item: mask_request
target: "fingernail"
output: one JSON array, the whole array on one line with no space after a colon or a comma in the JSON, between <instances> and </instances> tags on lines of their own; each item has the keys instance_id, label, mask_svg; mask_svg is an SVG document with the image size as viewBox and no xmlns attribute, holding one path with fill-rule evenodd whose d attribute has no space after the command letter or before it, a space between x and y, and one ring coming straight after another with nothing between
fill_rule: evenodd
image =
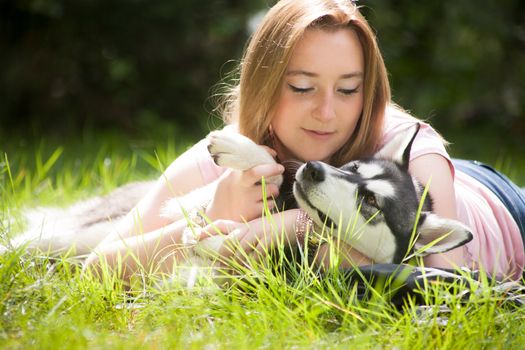
<instances>
[{"instance_id":1,"label":"fingernail","mask_svg":"<svg viewBox=\"0 0 525 350\"><path fill-rule=\"evenodd\" d=\"M229 236L233 237L231 238L236 238L240 235L241 231L240 229L234 229L234 230L230 232Z\"/></svg>"}]
</instances>

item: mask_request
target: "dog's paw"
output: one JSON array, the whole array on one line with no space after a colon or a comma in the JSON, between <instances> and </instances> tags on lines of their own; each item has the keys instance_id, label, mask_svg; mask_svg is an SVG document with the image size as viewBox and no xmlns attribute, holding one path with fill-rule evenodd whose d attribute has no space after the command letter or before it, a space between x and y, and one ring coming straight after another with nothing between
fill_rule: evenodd
<instances>
[{"instance_id":1,"label":"dog's paw","mask_svg":"<svg viewBox=\"0 0 525 350\"><path fill-rule=\"evenodd\" d=\"M243 171L258 165L267 164L272 164L276 163L274 159L263 146L258 145L248 138L240 134L226 129L211 132L207 137L209 143L208 150L217 165ZM282 183L282 176L276 176L267 179L267 182L279 185Z\"/></svg>"},{"instance_id":2,"label":"dog's paw","mask_svg":"<svg viewBox=\"0 0 525 350\"><path fill-rule=\"evenodd\" d=\"M267 151L263 147L256 144L250 139L240 134L225 130L211 132L207 137L209 143L208 150L212 156L216 164L223 167L227 167L239 170L246 170L261 164L275 163L275 161Z\"/></svg>"},{"instance_id":3,"label":"dog's paw","mask_svg":"<svg viewBox=\"0 0 525 350\"><path fill-rule=\"evenodd\" d=\"M217 165L243 171L258 165L267 164L272 164L276 163L273 158L263 146L258 145L248 138L238 133L223 129L223 130L211 132L207 137L209 143L208 150ZM282 181L282 175L276 177L267 179L268 182L275 183L279 185Z\"/></svg>"}]
</instances>

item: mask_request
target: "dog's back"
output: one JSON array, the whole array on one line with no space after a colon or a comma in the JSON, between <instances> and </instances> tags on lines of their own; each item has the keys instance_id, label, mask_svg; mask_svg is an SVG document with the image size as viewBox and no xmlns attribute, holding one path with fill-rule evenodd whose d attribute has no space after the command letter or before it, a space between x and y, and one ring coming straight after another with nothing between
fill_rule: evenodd
<instances>
[{"instance_id":1,"label":"dog's back","mask_svg":"<svg viewBox=\"0 0 525 350\"><path fill-rule=\"evenodd\" d=\"M98 197L93 197L64 208L54 207L42 207L29 209L24 212L28 229L23 233L9 242L11 248L25 247L28 251L39 251L53 255L57 255L67 253L74 256L81 256L89 253L106 237L116 229L120 219L131 210L152 186L153 182L134 182L118 188L106 196ZM2 247L0 251L5 251L8 247Z\"/></svg>"}]
</instances>

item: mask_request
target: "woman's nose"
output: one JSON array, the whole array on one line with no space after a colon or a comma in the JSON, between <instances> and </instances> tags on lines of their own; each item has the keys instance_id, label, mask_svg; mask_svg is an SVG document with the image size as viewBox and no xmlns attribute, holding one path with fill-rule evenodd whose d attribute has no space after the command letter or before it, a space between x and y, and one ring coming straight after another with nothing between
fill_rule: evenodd
<instances>
[{"instance_id":1,"label":"woman's nose","mask_svg":"<svg viewBox=\"0 0 525 350\"><path fill-rule=\"evenodd\" d=\"M319 97L314 115L314 117L318 119L323 121L327 121L335 118L336 117L334 101L334 97L332 93L327 92Z\"/></svg>"}]
</instances>

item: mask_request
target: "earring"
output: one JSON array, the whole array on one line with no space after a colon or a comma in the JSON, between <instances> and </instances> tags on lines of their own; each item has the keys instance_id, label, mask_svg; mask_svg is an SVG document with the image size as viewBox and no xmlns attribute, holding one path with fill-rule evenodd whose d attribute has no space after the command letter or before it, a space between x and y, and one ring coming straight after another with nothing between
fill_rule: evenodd
<instances>
[{"instance_id":1,"label":"earring","mask_svg":"<svg viewBox=\"0 0 525 350\"><path fill-rule=\"evenodd\" d=\"M272 125L271 124L268 126L267 135L267 145L278 153L279 153L278 149L280 148L279 145L280 143L276 141L278 141L277 137L274 132ZM275 158L278 163L280 163L279 157L278 154Z\"/></svg>"},{"instance_id":2,"label":"earring","mask_svg":"<svg viewBox=\"0 0 525 350\"><path fill-rule=\"evenodd\" d=\"M268 141L272 148L275 148L275 137L272 125L270 124L268 127Z\"/></svg>"}]
</instances>

